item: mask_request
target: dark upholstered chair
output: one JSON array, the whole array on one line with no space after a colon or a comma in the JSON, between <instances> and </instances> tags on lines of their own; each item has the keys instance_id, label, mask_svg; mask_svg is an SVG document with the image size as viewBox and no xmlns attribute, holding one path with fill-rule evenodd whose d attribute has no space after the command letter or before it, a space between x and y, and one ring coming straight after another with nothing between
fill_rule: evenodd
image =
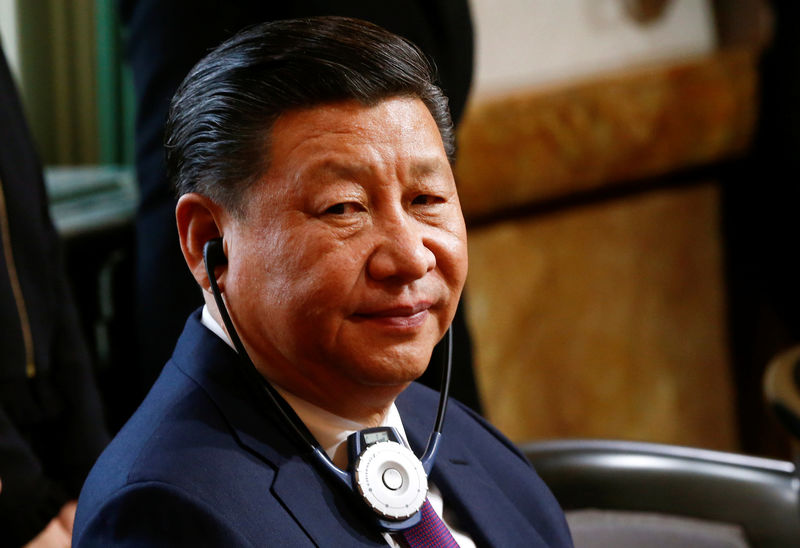
<instances>
[{"instance_id":1,"label":"dark upholstered chair","mask_svg":"<svg viewBox=\"0 0 800 548\"><path fill-rule=\"evenodd\" d=\"M774 411L785 427L793 437L797 446L800 439L800 344L779 354L769 363L764 378L764 390L766 398Z\"/></svg>"},{"instance_id":2,"label":"dark upholstered chair","mask_svg":"<svg viewBox=\"0 0 800 548\"><path fill-rule=\"evenodd\" d=\"M565 440L529 443L520 446L566 511L577 548L642 546L675 547L782 547L800 546L800 509L795 465L790 462L692 448L637 442L593 440Z\"/></svg>"}]
</instances>

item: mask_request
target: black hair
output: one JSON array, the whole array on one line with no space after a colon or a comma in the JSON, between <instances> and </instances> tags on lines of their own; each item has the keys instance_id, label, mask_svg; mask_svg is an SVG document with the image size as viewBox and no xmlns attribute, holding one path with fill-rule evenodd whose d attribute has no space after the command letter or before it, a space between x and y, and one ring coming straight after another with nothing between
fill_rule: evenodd
<instances>
[{"instance_id":1,"label":"black hair","mask_svg":"<svg viewBox=\"0 0 800 548\"><path fill-rule=\"evenodd\" d=\"M350 18L327 16L264 23L242 31L215 49L193 68L178 89L171 103L165 134L168 175L178 195L193 191L204 194L233 212L240 213L243 191L269 168L269 139L272 127L280 115L290 110L308 108L328 103L353 99L369 107L389 98L405 96L419 98L426 105L437 125L448 157L452 163L454 152L454 132L446 97L434 81L434 68L421 51L410 42L371 23Z\"/></svg>"}]
</instances>

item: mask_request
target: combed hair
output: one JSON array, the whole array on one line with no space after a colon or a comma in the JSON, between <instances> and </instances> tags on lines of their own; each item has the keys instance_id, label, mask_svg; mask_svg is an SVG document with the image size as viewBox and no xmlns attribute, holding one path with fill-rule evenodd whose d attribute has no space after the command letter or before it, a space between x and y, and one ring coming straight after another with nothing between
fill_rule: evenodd
<instances>
[{"instance_id":1,"label":"combed hair","mask_svg":"<svg viewBox=\"0 0 800 548\"><path fill-rule=\"evenodd\" d=\"M193 68L178 89L171 103L165 134L168 175L178 196L191 191L203 194L235 213L241 213L241 198L245 190L269 168L269 139L272 127L280 115L290 110L307 108L338 101L355 100L368 107L386 99L405 96L419 98L426 106L437 124L448 159L454 161L454 132L446 97L434 81L434 68L421 51L412 43L373 24L355 19L331 16L269 22L246 29L219 46Z\"/></svg>"}]
</instances>

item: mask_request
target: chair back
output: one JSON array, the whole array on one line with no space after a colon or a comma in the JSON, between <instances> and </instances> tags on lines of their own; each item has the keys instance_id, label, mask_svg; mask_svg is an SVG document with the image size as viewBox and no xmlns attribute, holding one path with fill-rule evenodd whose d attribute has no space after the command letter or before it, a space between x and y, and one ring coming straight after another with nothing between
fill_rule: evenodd
<instances>
[{"instance_id":1,"label":"chair back","mask_svg":"<svg viewBox=\"0 0 800 548\"><path fill-rule=\"evenodd\" d=\"M738 530L739 541L758 547L777 547L800 546L800 509L795 465L790 462L694 448L639 442L600 440L562 440L527 443L521 448L567 512L577 546L628 546L622 541L637 531L661 532L661 542L639 542L639 546L742 546L747 544L735 544ZM615 531L615 540L609 544L582 544L583 531L589 531L587 542L601 540L601 527ZM668 540L680 530L698 533L693 542L677 537L676 545ZM601 511L590 519L576 512L588 509ZM707 544L715 538L723 544Z\"/></svg>"}]
</instances>

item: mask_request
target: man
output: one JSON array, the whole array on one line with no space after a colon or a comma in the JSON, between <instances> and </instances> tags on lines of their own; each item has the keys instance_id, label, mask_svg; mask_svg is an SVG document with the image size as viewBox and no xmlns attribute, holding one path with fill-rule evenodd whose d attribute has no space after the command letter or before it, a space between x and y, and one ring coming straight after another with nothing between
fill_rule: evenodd
<instances>
[{"instance_id":1,"label":"man","mask_svg":"<svg viewBox=\"0 0 800 548\"><path fill-rule=\"evenodd\" d=\"M268 2L253 0L120 0L120 15L126 25L126 52L132 68L137 109L136 122L136 166L140 200L136 221L136 296L136 310L137 368L128 375L141 381L137 386L126 386L126 398L138 404L152 385L170 355L188 314L202 303L202 298L190 280L178 242L174 221L175 197L168 184L163 149L163 130L170 100L190 69L209 51L239 30L266 21L325 15L341 15L370 21L412 41L436 62L440 85L448 96L452 118L457 125L466 103L472 76L473 54L472 24L467 0L294 0L290 2ZM463 299L452 324L455 371L450 393L479 413L481 408L473 371L471 343L464 315ZM435 388L441 375L441 356L435 355L420 382ZM134 411L119 407L123 414Z\"/></svg>"},{"instance_id":2,"label":"man","mask_svg":"<svg viewBox=\"0 0 800 548\"><path fill-rule=\"evenodd\" d=\"M421 53L404 40L373 25L349 19L328 17L268 23L243 32L219 47L193 69L174 97L167 128L168 167L180 195L176 215L182 250L194 278L204 290L206 306L191 316L173 356L145 401L98 462L81 494L74 536L75 545L350 546L410 545L569 546L570 539L561 509L522 456L503 437L464 406L451 402L423 511L423 525L431 523L451 544L417 544L420 528L387 533L363 499L337 482L292 429L306 430L339 469L356 466L344 441L352 431L391 425L419 456L434 423L437 394L415 383L453 317L466 276L467 258L465 228L452 175L453 137L447 103ZM259 374L282 395L302 422L299 426L267 403L265 391L240 375L248 355ZM224 260L214 267L203 260L208 243L220 240ZM216 282L233 323L229 329L211 291ZM384 470L383 484L398 488ZM231 349L239 334L242 352Z\"/></svg>"}]
</instances>

